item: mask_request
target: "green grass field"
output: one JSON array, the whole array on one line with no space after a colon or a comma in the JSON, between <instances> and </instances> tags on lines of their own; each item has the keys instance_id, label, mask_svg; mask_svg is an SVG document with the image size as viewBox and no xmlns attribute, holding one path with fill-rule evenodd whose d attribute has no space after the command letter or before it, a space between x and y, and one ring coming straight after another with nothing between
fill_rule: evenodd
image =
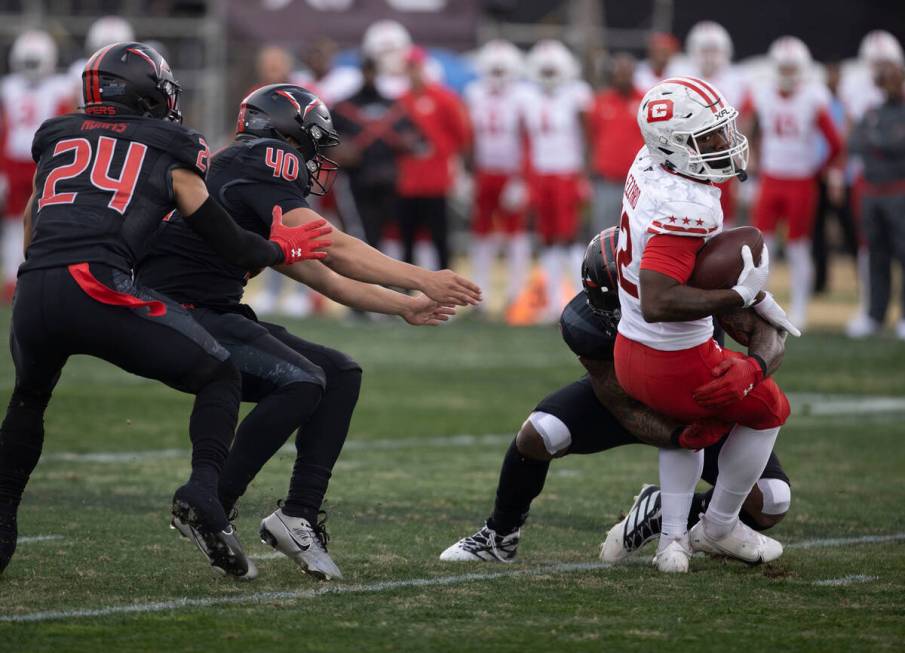
<instances>
[{"instance_id":1,"label":"green grass field","mask_svg":"<svg viewBox=\"0 0 905 653\"><path fill-rule=\"evenodd\" d=\"M517 564L462 567L438 562L439 551L480 525L490 509L500 461L510 438L539 398L581 373L554 328L512 329L466 321L431 330L392 325L354 326L333 322L292 323L295 333L349 351L365 368L365 384L352 431L329 493L331 551L347 578L331 585L319 584L256 540L257 523L285 492L292 457L284 454L269 463L241 505L240 534L251 553L259 556L260 577L243 585L212 575L196 551L167 528L169 496L188 474L188 397L89 359L72 359L48 412L45 456L32 478L20 513L21 538L47 538L23 542L0 584L0 651L48 651L556 651L647 650L662 646L702 650L902 650L905 633L905 403L865 401L874 396L905 398L905 345L892 340L852 343L832 334L812 333L791 344L778 381L793 395L794 413L777 446L793 484L793 510L773 533L788 546L779 562L758 568L696 557L687 576L665 578L642 561L609 569L598 563L596 547L643 482L656 480L656 450L639 446L556 461L525 530ZM14 377L6 353L0 359L4 390L8 395ZM839 404L839 395L857 400Z\"/></svg>"}]
</instances>

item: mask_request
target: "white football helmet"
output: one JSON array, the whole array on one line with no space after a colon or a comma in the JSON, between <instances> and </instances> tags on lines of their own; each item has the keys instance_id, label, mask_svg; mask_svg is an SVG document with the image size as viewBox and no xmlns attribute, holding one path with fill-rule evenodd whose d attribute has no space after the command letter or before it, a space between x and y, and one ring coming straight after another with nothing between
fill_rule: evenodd
<instances>
[{"instance_id":1,"label":"white football helmet","mask_svg":"<svg viewBox=\"0 0 905 653\"><path fill-rule=\"evenodd\" d=\"M783 36L773 42L770 47L768 55L777 73L777 80L780 90L787 92L791 92L805 79L810 70L812 61L809 49L803 41L793 36Z\"/></svg>"},{"instance_id":2,"label":"white football helmet","mask_svg":"<svg viewBox=\"0 0 905 653\"><path fill-rule=\"evenodd\" d=\"M113 43L135 41L134 31L130 23L118 16L105 16L95 21L89 29L86 39L86 52L93 53L104 47Z\"/></svg>"},{"instance_id":3,"label":"white football helmet","mask_svg":"<svg viewBox=\"0 0 905 653\"><path fill-rule=\"evenodd\" d=\"M478 53L476 62L478 70L484 79L494 86L501 87L511 82L519 77L522 69L523 59L521 51L510 42L499 39L494 39L485 44Z\"/></svg>"},{"instance_id":4,"label":"white football helmet","mask_svg":"<svg viewBox=\"0 0 905 653\"><path fill-rule=\"evenodd\" d=\"M704 77L712 77L731 62L733 54L733 44L730 36L724 27L714 21L701 21L693 26L689 32L686 41L686 50L697 69Z\"/></svg>"},{"instance_id":5,"label":"white football helmet","mask_svg":"<svg viewBox=\"0 0 905 653\"><path fill-rule=\"evenodd\" d=\"M901 65L905 64L905 57L901 46L895 36L885 30L874 30L865 35L861 42L858 55L861 60L870 65L875 65L885 61Z\"/></svg>"},{"instance_id":6,"label":"white football helmet","mask_svg":"<svg viewBox=\"0 0 905 653\"><path fill-rule=\"evenodd\" d=\"M365 56L375 61L379 72L383 74L400 75L405 71L406 56L412 45L412 40L409 33L403 25L396 21L390 20L380 20L370 25L364 33L362 44L362 51Z\"/></svg>"},{"instance_id":7,"label":"white football helmet","mask_svg":"<svg viewBox=\"0 0 905 653\"><path fill-rule=\"evenodd\" d=\"M31 79L39 79L51 74L55 71L57 63L57 47L55 42L49 34L42 30L27 30L17 37L10 51L10 67L12 71L22 74Z\"/></svg>"},{"instance_id":8,"label":"white football helmet","mask_svg":"<svg viewBox=\"0 0 905 653\"><path fill-rule=\"evenodd\" d=\"M564 83L576 79L580 74L580 65L568 48L560 41L548 39L540 41L532 47L527 57L527 65L529 73L534 80L547 90L551 90Z\"/></svg>"},{"instance_id":9,"label":"white football helmet","mask_svg":"<svg viewBox=\"0 0 905 653\"><path fill-rule=\"evenodd\" d=\"M674 77L662 81L648 91L642 100L638 111L637 120L646 145L652 157L673 171L701 180L724 181L734 176L744 179L748 158L748 140L736 127L738 112L715 87L697 78L689 77Z\"/></svg>"}]
</instances>

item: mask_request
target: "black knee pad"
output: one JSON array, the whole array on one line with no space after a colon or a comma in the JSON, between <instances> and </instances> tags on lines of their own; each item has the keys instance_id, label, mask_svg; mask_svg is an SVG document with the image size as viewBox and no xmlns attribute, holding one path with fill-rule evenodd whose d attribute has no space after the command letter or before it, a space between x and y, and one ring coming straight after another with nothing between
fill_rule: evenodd
<instances>
[{"instance_id":1,"label":"black knee pad","mask_svg":"<svg viewBox=\"0 0 905 653\"><path fill-rule=\"evenodd\" d=\"M238 392L241 388L241 375L237 367L228 359L222 361L209 356L202 364L195 368L187 378L183 379L178 389L191 393L196 394L209 385L214 383L234 386Z\"/></svg>"}]
</instances>

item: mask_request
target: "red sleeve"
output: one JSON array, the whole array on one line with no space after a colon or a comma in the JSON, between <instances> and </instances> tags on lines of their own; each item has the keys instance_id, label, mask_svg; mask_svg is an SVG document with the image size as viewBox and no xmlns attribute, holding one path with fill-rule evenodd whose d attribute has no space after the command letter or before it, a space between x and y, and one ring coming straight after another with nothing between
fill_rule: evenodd
<instances>
[{"instance_id":1,"label":"red sleeve","mask_svg":"<svg viewBox=\"0 0 905 653\"><path fill-rule=\"evenodd\" d=\"M640 269L654 271L670 277L682 284L686 284L692 273L695 265L697 252L703 247L705 242L704 238L692 238L684 236L662 235L656 235L649 240L643 252Z\"/></svg>"},{"instance_id":2,"label":"red sleeve","mask_svg":"<svg viewBox=\"0 0 905 653\"><path fill-rule=\"evenodd\" d=\"M829 153L825 165L830 165L838 158L842 151L842 141L838 131L835 126L829 113L825 107L818 111L816 118L816 123L827 142L829 149Z\"/></svg>"}]
</instances>

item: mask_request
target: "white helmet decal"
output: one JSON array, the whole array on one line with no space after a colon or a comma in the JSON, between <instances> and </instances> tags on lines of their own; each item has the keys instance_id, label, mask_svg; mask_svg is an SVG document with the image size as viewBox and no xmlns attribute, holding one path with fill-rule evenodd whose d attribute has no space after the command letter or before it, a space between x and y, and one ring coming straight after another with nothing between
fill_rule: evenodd
<instances>
[{"instance_id":1,"label":"white helmet decal","mask_svg":"<svg viewBox=\"0 0 905 653\"><path fill-rule=\"evenodd\" d=\"M669 169L697 179L719 181L742 175L747 164L748 148L747 140L736 128L737 110L729 104L718 90L705 81L692 77L676 77L667 79L650 89L641 101L637 117L639 127L652 157Z\"/></svg>"}]
</instances>

